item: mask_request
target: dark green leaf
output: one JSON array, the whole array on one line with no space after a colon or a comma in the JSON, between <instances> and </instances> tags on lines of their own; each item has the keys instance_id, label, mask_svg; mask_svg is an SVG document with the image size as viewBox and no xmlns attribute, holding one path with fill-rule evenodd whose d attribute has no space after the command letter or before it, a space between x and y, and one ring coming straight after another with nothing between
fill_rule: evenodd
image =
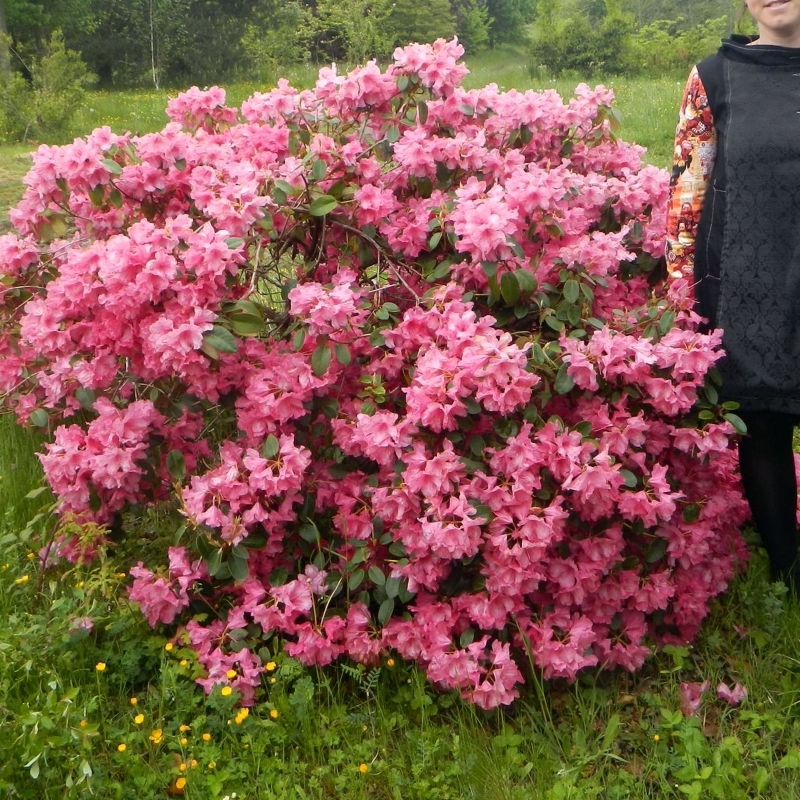
<instances>
[{"instance_id":1,"label":"dark green leaf","mask_svg":"<svg viewBox=\"0 0 800 800\"><path fill-rule=\"evenodd\" d=\"M722 416L726 421L730 423L736 432L744 436L747 432L747 428L745 423L738 415L731 413L727 413Z\"/></svg>"},{"instance_id":2,"label":"dark green leaf","mask_svg":"<svg viewBox=\"0 0 800 800\"><path fill-rule=\"evenodd\" d=\"M649 547L645 555L645 560L648 564L652 564L662 559L666 552L667 543L665 539L658 536Z\"/></svg>"},{"instance_id":3,"label":"dark green leaf","mask_svg":"<svg viewBox=\"0 0 800 800\"><path fill-rule=\"evenodd\" d=\"M356 569L350 576L347 583L348 589L351 593L355 592L365 579L366 573L363 569Z\"/></svg>"},{"instance_id":4,"label":"dark green leaf","mask_svg":"<svg viewBox=\"0 0 800 800\"><path fill-rule=\"evenodd\" d=\"M326 343L318 346L314 351L311 358L311 364L313 373L318 377L324 375L327 371L331 362L331 350L328 344Z\"/></svg>"},{"instance_id":5,"label":"dark green leaf","mask_svg":"<svg viewBox=\"0 0 800 800\"><path fill-rule=\"evenodd\" d=\"M389 620L391 618L394 611L395 601L393 598L388 598L381 603L378 612L378 621L381 625L385 625Z\"/></svg>"},{"instance_id":6,"label":"dark green leaf","mask_svg":"<svg viewBox=\"0 0 800 800\"><path fill-rule=\"evenodd\" d=\"M83 408L87 410L92 410L95 402L95 392L85 387L79 387L75 392L75 397Z\"/></svg>"},{"instance_id":7,"label":"dark green leaf","mask_svg":"<svg viewBox=\"0 0 800 800\"><path fill-rule=\"evenodd\" d=\"M388 142L393 143L397 142L400 138L401 134L399 129L397 125L391 125L386 132L386 138Z\"/></svg>"},{"instance_id":8,"label":"dark green leaf","mask_svg":"<svg viewBox=\"0 0 800 800\"><path fill-rule=\"evenodd\" d=\"M504 301L510 306L514 306L518 302L521 292L521 287L516 275L513 273L507 272L502 275L500 282L500 290Z\"/></svg>"},{"instance_id":9,"label":"dark green leaf","mask_svg":"<svg viewBox=\"0 0 800 800\"><path fill-rule=\"evenodd\" d=\"M577 302L580 296L580 286L577 280L570 278L564 285L563 296L568 303L573 304Z\"/></svg>"},{"instance_id":10,"label":"dark green leaf","mask_svg":"<svg viewBox=\"0 0 800 800\"><path fill-rule=\"evenodd\" d=\"M637 485L637 478L634 473L626 469L622 469L618 472L623 479L626 487L631 488L635 488Z\"/></svg>"},{"instance_id":11,"label":"dark green leaf","mask_svg":"<svg viewBox=\"0 0 800 800\"><path fill-rule=\"evenodd\" d=\"M312 164L311 176L314 181L321 181L325 177L327 170L327 165L322 159L318 159Z\"/></svg>"},{"instance_id":12,"label":"dark green leaf","mask_svg":"<svg viewBox=\"0 0 800 800\"><path fill-rule=\"evenodd\" d=\"M245 581L249 576L249 571L247 561L234 554L227 562L231 575L235 581L240 582Z\"/></svg>"},{"instance_id":13,"label":"dark green leaf","mask_svg":"<svg viewBox=\"0 0 800 800\"><path fill-rule=\"evenodd\" d=\"M177 481L183 481L186 475L186 466L183 454L178 450L172 450L167 454L166 463L167 471L172 478Z\"/></svg>"},{"instance_id":14,"label":"dark green leaf","mask_svg":"<svg viewBox=\"0 0 800 800\"><path fill-rule=\"evenodd\" d=\"M557 393L562 395L566 394L574 388L574 381L568 373L568 365L563 362L559 369L554 383L554 387Z\"/></svg>"},{"instance_id":15,"label":"dark green leaf","mask_svg":"<svg viewBox=\"0 0 800 800\"><path fill-rule=\"evenodd\" d=\"M218 574L222 565L223 554L221 549L216 549L207 560L207 569L210 576L213 577Z\"/></svg>"},{"instance_id":16,"label":"dark green leaf","mask_svg":"<svg viewBox=\"0 0 800 800\"><path fill-rule=\"evenodd\" d=\"M211 346L216 350L223 353L236 353L238 346L237 340L231 332L222 326L216 325L210 330L204 333L203 337L203 341Z\"/></svg>"},{"instance_id":17,"label":"dark green leaf","mask_svg":"<svg viewBox=\"0 0 800 800\"><path fill-rule=\"evenodd\" d=\"M335 355L338 362L343 366L348 366L351 362L351 354L349 348L344 343L336 343L334 349Z\"/></svg>"},{"instance_id":18,"label":"dark green leaf","mask_svg":"<svg viewBox=\"0 0 800 800\"><path fill-rule=\"evenodd\" d=\"M369 568L368 573L369 579L377 586L384 586L386 581L386 577L382 570L374 565Z\"/></svg>"},{"instance_id":19,"label":"dark green leaf","mask_svg":"<svg viewBox=\"0 0 800 800\"><path fill-rule=\"evenodd\" d=\"M313 216L321 217L330 213L338 207L338 201L333 197L329 195L322 195L322 196L315 198L308 208L309 213Z\"/></svg>"}]
</instances>

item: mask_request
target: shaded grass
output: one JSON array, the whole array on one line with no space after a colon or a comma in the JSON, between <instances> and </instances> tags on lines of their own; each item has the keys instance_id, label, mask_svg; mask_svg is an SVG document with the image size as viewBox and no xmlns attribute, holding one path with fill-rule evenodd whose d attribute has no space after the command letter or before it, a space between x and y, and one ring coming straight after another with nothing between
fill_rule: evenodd
<instances>
[{"instance_id":1,"label":"shaded grass","mask_svg":"<svg viewBox=\"0 0 800 800\"><path fill-rule=\"evenodd\" d=\"M12 414L4 413L0 415L0 508L8 517L9 524L17 528L23 528L32 515L34 506L25 497L28 493L44 484L43 472L40 463L34 453L41 444L41 438L32 431L19 426Z\"/></svg>"}]
</instances>

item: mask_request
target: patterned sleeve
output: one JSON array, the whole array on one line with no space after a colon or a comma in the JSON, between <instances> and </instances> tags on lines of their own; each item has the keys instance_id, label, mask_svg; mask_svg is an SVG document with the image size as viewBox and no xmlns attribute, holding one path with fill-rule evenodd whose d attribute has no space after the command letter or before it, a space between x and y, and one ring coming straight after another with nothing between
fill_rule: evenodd
<instances>
[{"instance_id":1,"label":"patterned sleeve","mask_svg":"<svg viewBox=\"0 0 800 800\"><path fill-rule=\"evenodd\" d=\"M683 96L676 133L668 203L666 256L669 275L674 278L692 278L694 262L695 236L706 192L715 163L717 147L717 137L705 88L695 66L691 71Z\"/></svg>"}]
</instances>

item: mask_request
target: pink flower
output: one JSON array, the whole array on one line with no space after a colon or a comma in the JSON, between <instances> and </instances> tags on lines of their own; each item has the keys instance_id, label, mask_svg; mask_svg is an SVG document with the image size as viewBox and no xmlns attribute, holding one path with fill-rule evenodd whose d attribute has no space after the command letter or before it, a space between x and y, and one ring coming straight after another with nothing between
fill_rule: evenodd
<instances>
[{"instance_id":1,"label":"pink flower","mask_svg":"<svg viewBox=\"0 0 800 800\"><path fill-rule=\"evenodd\" d=\"M680 705L682 713L686 716L695 716L699 710L702 704L702 696L710 687L710 681L705 681L701 683L693 682L684 682L680 684Z\"/></svg>"},{"instance_id":2,"label":"pink flower","mask_svg":"<svg viewBox=\"0 0 800 800\"><path fill-rule=\"evenodd\" d=\"M748 694L746 687L739 683L734 684L733 687L729 687L726 683L720 682L717 687L717 696L733 706L738 706L743 700L747 698Z\"/></svg>"}]
</instances>

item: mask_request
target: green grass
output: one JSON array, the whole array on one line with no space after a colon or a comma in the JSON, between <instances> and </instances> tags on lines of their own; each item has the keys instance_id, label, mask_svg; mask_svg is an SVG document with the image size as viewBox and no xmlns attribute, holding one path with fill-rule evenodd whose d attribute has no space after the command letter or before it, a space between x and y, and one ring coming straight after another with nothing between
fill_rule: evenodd
<instances>
[{"instance_id":1,"label":"green grass","mask_svg":"<svg viewBox=\"0 0 800 800\"><path fill-rule=\"evenodd\" d=\"M201 800L226 797L367 800L518 800L687 798L800 798L800 604L765 581L765 562L758 551L752 568L716 604L695 645L668 647L639 673L587 673L573 686L529 676L528 686L513 708L489 713L467 706L455 694L436 692L411 665L386 661L373 668L307 669L280 654L264 676L258 705L245 717L238 713L235 694L225 698L218 689L207 699L193 681L199 672L191 649L151 631L125 599L125 571L137 558L135 532L113 552L104 549L92 566L41 571L34 553L47 537L0 523L0 618L0 748L0 795L10 798L156 798L185 777L184 796ZM679 711L679 683L706 681L712 685L697 716L685 718ZM745 683L750 696L737 709L716 698L713 687L720 681ZM82 630L77 621L91 616L94 630Z\"/></svg>"}]
</instances>

